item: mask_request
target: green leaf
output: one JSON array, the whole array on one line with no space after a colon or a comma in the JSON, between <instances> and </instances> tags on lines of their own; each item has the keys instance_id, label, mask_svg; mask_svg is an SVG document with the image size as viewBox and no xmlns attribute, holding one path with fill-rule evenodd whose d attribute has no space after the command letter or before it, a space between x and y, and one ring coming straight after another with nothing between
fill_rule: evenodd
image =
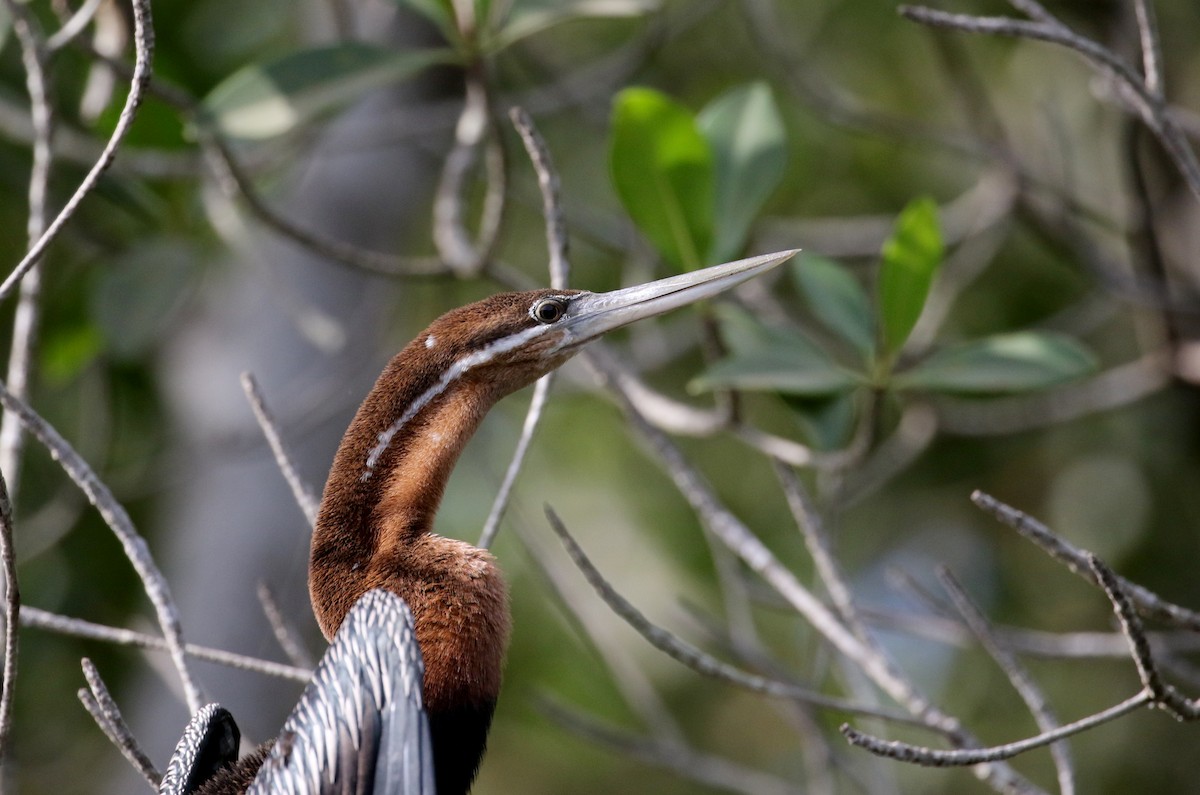
<instances>
[{"instance_id":1,"label":"green leaf","mask_svg":"<svg viewBox=\"0 0 1200 795\"><path fill-rule=\"evenodd\" d=\"M659 7L659 0L576 0L569 2L562 0L518 0L514 4L489 47L494 52L511 45L520 40L560 24L578 19L606 17L613 18L641 16Z\"/></svg>"},{"instance_id":2,"label":"green leaf","mask_svg":"<svg viewBox=\"0 0 1200 795\"><path fill-rule=\"evenodd\" d=\"M711 264L736 258L743 251L750 227L766 201L782 179L787 158L785 129L769 87L764 83L758 82L729 91L708 105L697 118L698 125L712 147L715 165L715 240L708 259Z\"/></svg>"},{"instance_id":3,"label":"green leaf","mask_svg":"<svg viewBox=\"0 0 1200 795\"><path fill-rule=\"evenodd\" d=\"M868 296L858 281L849 270L834 261L813 255L804 254L789 267L797 289L820 322L855 348L865 360L871 356L874 346L873 316Z\"/></svg>"},{"instance_id":4,"label":"green leaf","mask_svg":"<svg viewBox=\"0 0 1200 795\"><path fill-rule=\"evenodd\" d=\"M795 395L826 396L849 390L861 382L856 375L838 366L827 353L803 336L791 330L765 327L746 312L726 306L718 307L722 337L733 352L731 356L715 363L690 383L689 388L695 391L705 391L721 388L772 391Z\"/></svg>"},{"instance_id":5,"label":"green leaf","mask_svg":"<svg viewBox=\"0 0 1200 795\"><path fill-rule=\"evenodd\" d=\"M365 91L415 74L433 64L451 62L454 56L447 50L399 51L356 43L349 43L293 53L275 61L251 65L236 72L213 89L202 103L203 112L228 136L245 139L264 139L287 133L296 127L357 98Z\"/></svg>"},{"instance_id":6,"label":"green leaf","mask_svg":"<svg viewBox=\"0 0 1200 795\"><path fill-rule=\"evenodd\" d=\"M784 399L795 412L795 418L807 440L811 445L821 450L832 450L843 447L850 441L857 417L856 395L852 392L848 391L829 396L810 397L798 396L789 396Z\"/></svg>"},{"instance_id":7,"label":"green leaf","mask_svg":"<svg viewBox=\"0 0 1200 795\"><path fill-rule=\"evenodd\" d=\"M72 325L65 327L54 327L47 329L44 341L41 346L41 364L43 376L54 385L61 386L67 383L92 362L103 348L103 336L94 325Z\"/></svg>"},{"instance_id":8,"label":"green leaf","mask_svg":"<svg viewBox=\"0 0 1200 795\"><path fill-rule=\"evenodd\" d=\"M617 194L633 221L667 261L679 268L690 270L700 267L706 259L712 235L713 197L713 169L712 154L707 142L699 132L691 113L659 92L644 88L628 88L619 93L615 101L611 135L610 166Z\"/></svg>"},{"instance_id":9,"label":"green leaf","mask_svg":"<svg viewBox=\"0 0 1200 795\"><path fill-rule=\"evenodd\" d=\"M930 198L921 198L911 202L898 216L892 235L883 245L878 297L885 353L894 353L902 347L920 316L929 292L933 277L942 262L944 250L937 217L937 206Z\"/></svg>"},{"instance_id":10,"label":"green leaf","mask_svg":"<svg viewBox=\"0 0 1200 795\"><path fill-rule=\"evenodd\" d=\"M1037 390L1094 372L1097 368L1097 362L1093 354L1074 340L1059 334L1039 332L1020 332L995 336L950 347L936 352L910 369L895 376L892 382L896 388L967 394L1013 393Z\"/></svg>"}]
</instances>

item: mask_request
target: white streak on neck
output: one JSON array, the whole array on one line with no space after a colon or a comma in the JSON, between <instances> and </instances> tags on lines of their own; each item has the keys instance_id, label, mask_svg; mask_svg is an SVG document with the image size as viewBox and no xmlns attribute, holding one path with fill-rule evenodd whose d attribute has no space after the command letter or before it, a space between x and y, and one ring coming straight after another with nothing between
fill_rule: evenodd
<instances>
[{"instance_id":1,"label":"white streak on neck","mask_svg":"<svg viewBox=\"0 0 1200 795\"><path fill-rule=\"evenodd\" d=\"M500 355L522 346L530 340L551 330L554 326L540 325L504 337L479 350L463 356L452 363L437 382L414 400L399 418L392 423L386 430L379 433L377 442L368 455L359 481L366 482L373 476L375 467L392 442L396 434L418 413L434 399L445 392L448 387L473 368L490 362ZM433 336L426 339L426 347L431 347L429 343Z\"/></svg>"}]
</instances>

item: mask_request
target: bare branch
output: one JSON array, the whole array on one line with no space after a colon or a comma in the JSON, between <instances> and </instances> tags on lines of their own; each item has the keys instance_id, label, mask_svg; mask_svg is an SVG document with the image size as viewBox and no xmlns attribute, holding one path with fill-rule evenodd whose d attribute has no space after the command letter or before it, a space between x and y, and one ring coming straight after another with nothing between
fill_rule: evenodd
<instances>
[{"instance_id":1,"label":"bare branch","mask_svg":"<svg viewBox=\"0 0 1200 795\"><path fill-rule=\"evenodd\" d=\"M274 455L277 466L291 489L294 499L307 520L309 531L315 525L319 507L319 503L311 488L303 479L294 465L293 460L272 413L267 406L258 384L252 373L246 372L241 373L241 384L258 423Z\"/></svg>"},{"instance_id":2,"label":"bare branch","mask_svg":"<svg viewBox=\"0 0 1200 795\"><path fill-rule=\"evenodd\" d=\"M19 653L18 631L20 626L21 606L13 533L12 509L2 471L0 474L0 562L3 566L3 573L5 585L4 602L5 609L4 662L2 685L0 692L0 764L5 760L8 748L8 739L12 724L12 714Z\"/></svg>"},{"instance_id":3,"label":"bare branch","mask_svg":"<svg viewBox=\"0 0 1200 795\"><path fill-rule=\"evenodd\" d=\"M924 766L937 767L970 766L1007 760L1027 751L1042 747L1119 718L1151 703L1151 697L1144 691L1102 712L1021 741L987 748L976 748L960 750L937 750L896 741L886 741L858 731L846 724L841 727L841 732L851 744L861 747L880 756Z\"/></svg>"},{"instance_id":4,"label":"bare branch","mask_svg":"<svg viewBox=\"0 0 1200 795\"><path fill-rule=\"evenodd\" d=\"M147 595L154 606L158 621L163 630L174 663L183 685L190 711L194 712L205 702L190 672L185 656L181 624L166 581L154 562L145 541L137 532L129 516L104 483L57 431L38 415L28 405L11 394L6 387L0 384L0 401L6 409L17 414L28 431L40 441L96 508L117 537L143 583Z\"/></svg>"},{"instance_id":5,"label":"bare branch","mask_svg":"<svg viewBox=\"0 0 1200 795\"><path fill-rule=\"evenodd\" d=\"M1044 695L1017 658L1001 641L993 631L983 614L970 598L965 589L948 568L942 567L938 573L939 579L963 621L1005 674L1029 709L1039 729L1043 732L1054 731L1059 723ZM1072 795L1075 791L1074 771L1069 746L1064 742L1052 743L1050 748L1057 774L1060 792L1064 795Z\"/></svg>"},{"instance_id":6,"label":"bare branch","mask_svg":"<svg viewBox=\"0 0 1200 795\"><path fill-rule=\"evenodd\" d=\"M551 719L592 743L607 747L625 757L636 759L648 764L670 770L687 779L713 788L751 795L795 795L799 790L790 783L761 771L749 769L728 760L699 752L683 744L630 733L601 723L593 718L544 700L540 707Z\"/></svg>"},{"instance_id":7,"label":"bare branch","mask_svg":"<svg viewBox=\"0 0 1200 795\"><path fill-rule=\"evenodd\" d=\"M48 184L53 160L51 142L54 134L55 116L48 94L49 88L48 56L40 26L24 5L13 0L4 0L4 5L12 19L12 27L20 46L30 102L33 131L33 154L28 193L29 209L27 223L27 233L31 247L44 232L46 225ZM37 328L40 316L41 264L40 258L29 270L21 284L17 308L14 317L6 382L13 393L21 399L27 398ZM19 490L20 458L23 445L22 427L16 417L6 411L0 424L0 470L5 473L10 494L17 495Z\"/></svg>"},{"instance_id":8,"label":"bare branch","mask_svg":"<svg viewBox=\"0 0 1200 795\"><path fill-rule=\"evenodd\" d=\"M505 203L506 179L504 157L491 116L490 100L485 79L479 72L481 65L467 78L465 102L456 127L454 146L446 158L434 202L433 240L443 263L460 278L476 277L490 256L497 240ZM464 221L464 193L481 147L486 149L485 164L487 188L477 239L472 242Z\"/></svg>"},{"instance_id":9,"label":"bare branch","mask_svg":"<svg viewBox=\"0 0 1200 795\"><path fill-rule=\"evenodd\" d=\"M899 14L919 23L969 32L1039 40L1061 45L1080 54L1095 67L1112 77L1122 90L1122 95L1145 125L1154 133L1181 173L1194 196L1200 199L1200 164L1185 135L1170 113L1162 94L1150 88L1131 67L1110 50L1091 40L1078 35L1060 23L1032 22L1000 17L983 17L948 13L920 6L900 6Z\"/></svg>"},{"instance_id":10,"label":"bare branch","mask_svg":"<svg viewBox=\"0 0 1200 795\"><path fill-rule=\"evenodd\" d=\"M264 582L259 582L257 589L258 599L271 626L277 641L287 657L297 667L311 669L315 667L316 661L300 642L294 629L284 616L270 587Z\"/></svg>"},{"instance_id":11,"label":"bare branch","mask_svg":"<svg viewBox=\"0 0 1200 795\"><path fill-rule=\"evenodd\" d=\"M41 629L66 635L103 641L120 645L158 651L170 651L169 645L164 639L132 630L107 626L42 610L34 607L23 606L20 615L21 626ZM234 668L304 683L308 683L312 673L311 669L292 666L189 643L185 645L185 653L190 657Z\"/></svg>"},{"instance_id":12,"label":"bare branch","mask_svg":"<svg viewBox=\"0 0 1200 795\"><path fill-rule=\"evenodd\" d=\"M80 689L79 698L104 732L130 763L143 777L153 789L157 789L162 777L134 737L96 668L88 658L82 658L82 669L90 690Z\"/></svg>"},{"instance_id":13,"label":"bare branch","mask_svg":"<svg viewBox=\"0 0 1200 795\"><path fill-rule=\"evenodd\" d=\"M1152 94L1163 96L1164 92L1162 69L1162 58L1155 14L1153 7L1148 0L1134 0L1134 4L1142 56L1144 83L1147 90Z\"/></svg>"},{"instance_id":14,"label":"bare branch","mask_svg":"<svg viewBox=\"0 0 1200 795\"><path fill-rule=\"evenodd\" d=\"M533 436L540 422L554 378L553 372L540 377L536 383L517 444L482 531L478 546L485 549L490 548L499 530L499 526L509 503L514 485L523 463Z\"/></svg>"},{"instance_id":15,"label":"bare branch","mask_svg":"<svg viewBox=\"0 0 1200 795\"><path fill-rule=\"evenodd\" d=\"M545 510L550 524L563 543L569 556L596 592L611 609L654 647L697 672L756 693L803 702L817 707L869 717L874 717L925 728L925 724L904 713L858 704L848 700L825 695L815 690L750 673L721 661L650 621L606 580L572 536L553 509L546 505Z\"/></svg>"},{"instance_id":16,"label":"bare branch","mask_svg":"<svg viewBox=\"0 0 1200 795\"><path fill-rule=\"evenodd\" d=\"M561 182L548 148L530 116L523 108L513 106L508 113L522 140L534 168L543 200L543 215L546 225L546 233L549 255L549 268L552 288L565 289L569 286L570 267L568 257L569 243L560 197Z\"/></svg>"},{"instance_id":17,"label":"bare branch","mask_svg":"<svg viewBox=\"0 0 1200 795\"><path fill-rule=\"evenodd\" d=\"M971 496L972 502L1035 544L1052 557L1067 566L1070 571L1099 586L1090 562L1090 553L1074 546L1035 519L983 492L977 490ZM1178 626L1200 631L1200 614L1187 608L1168 602L1142 586L1119 577L1117 581L1141 613Z\"/></svg>"},{"instance_id":18,"label":"bare branch","mask_svg":"<svg viewBox=\"0 0 1200 795\"><path fill-rule=\"evenodd\" d=\"M0 286L0 300L10 295L29 269L39 261L47 248L74 214L80 204L96 185L113 160L130 127L144 94L150 75L150 65L153 49L153 31L149 0L131 0L133 12L135 53L135 62L129 94L112 133L99 158L52 222Z\"/></svg>"},{"instance_id":19,"label":"bare branch","mask_svg":"<svg viewBox=\"0 0 1200 795\"><path fill-rule=\"evenodd\" d=\"M104 0L86 0L56 32L46 40L46 50L53 52L67 45L85 30L95 17Z\"/></svg>"}]
</instances>

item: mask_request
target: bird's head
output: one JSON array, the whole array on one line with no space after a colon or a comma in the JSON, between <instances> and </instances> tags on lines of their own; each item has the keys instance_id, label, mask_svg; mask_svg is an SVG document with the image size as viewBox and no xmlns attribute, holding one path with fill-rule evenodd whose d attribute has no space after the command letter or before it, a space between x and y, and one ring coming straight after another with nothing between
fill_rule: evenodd
<instances>
[{"instance_id":1,"label":"bird's head","mask_svg":"<svg viewBox=\"0 0 1200 795\"><path fill-rule=\"evenodd\" d=\"M447 372L456 378L481 379L505 393L518 389L561 365L585 344L617 328L717 295L784 262L797 252L786 251L720 265L606 293L548 289L498 294L440 316L413 344L444 363Z\"/></svg>"}]
</instances>

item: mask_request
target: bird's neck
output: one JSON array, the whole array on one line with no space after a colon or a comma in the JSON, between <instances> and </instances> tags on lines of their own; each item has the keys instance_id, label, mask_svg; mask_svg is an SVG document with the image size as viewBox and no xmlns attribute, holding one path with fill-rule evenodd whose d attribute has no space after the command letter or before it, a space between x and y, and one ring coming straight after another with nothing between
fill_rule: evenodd
<instances>
[{"instance_id":1,"label":"bird's neck","mask_svg":"<svg viewBox=\"0 0 1200 795\"><path fill-rule=\"evenodd\" d=\"M416 632L426 663L426 704L433 709L441 701L463 696L438 691L456 679L472 699L496 695L509 625L508 596L489 552L430 532L446 483L463 447L503 391L469 372L459 376L418 338L390 362L358 411L337 453L325 490L312 541L310 588L314 611L325 635L331 638L355 601L373 587L385 587L407 601L416 621ZM476 671L465 680L445 673L469 657Z\"/></svg>"}]
</instances>

